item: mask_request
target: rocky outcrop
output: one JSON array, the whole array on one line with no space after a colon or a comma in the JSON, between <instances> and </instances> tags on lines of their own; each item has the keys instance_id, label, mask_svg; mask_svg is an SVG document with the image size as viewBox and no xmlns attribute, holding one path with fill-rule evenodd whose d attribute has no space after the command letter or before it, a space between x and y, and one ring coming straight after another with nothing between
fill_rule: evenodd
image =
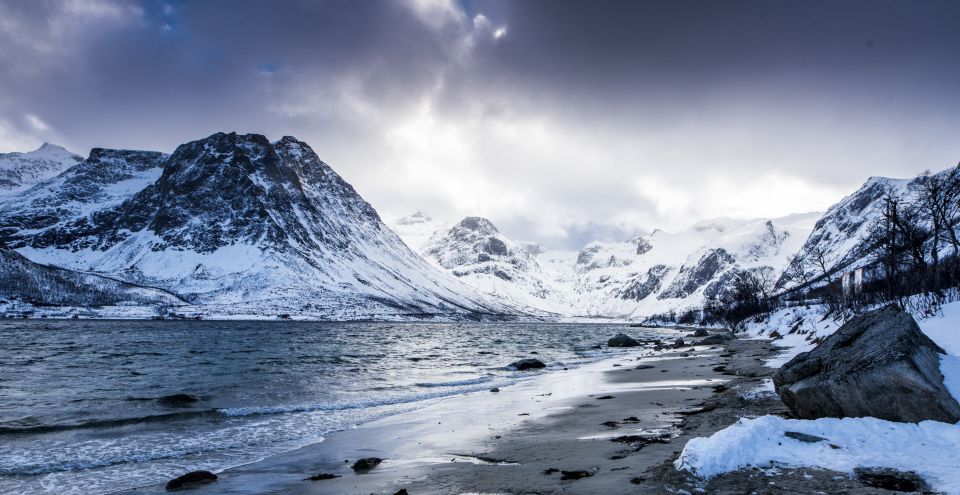
<instances>
[{"instance_id":1,"label":"rocky outcrop","mask_svg":"<svg viewBox=\"0 0 960 495\"><path fill-rule=\"evenodd\" d=\"M609 339L607 343L608 347L636 347L640 345L640 342L622 333L618 333L617 335Z\"/></svg>"},{"instance_id":2,"label":"rocky outcrop","mask_svg":"<svg viewBox=\"0 0 960 495\"><path fill-rule=\"evenodd\" d=\"M946 389L939 368L939 357L945 352L923 334L911 315L893 305L860 316L848 322L812 351L798 355L779 370L773 377L775 388L781 399L797 417L811 419L825 417L858 417L871 416L892 421L913 422L932 420L953 423L960 421L960 404Z\"/></svg>"}]
</instances>

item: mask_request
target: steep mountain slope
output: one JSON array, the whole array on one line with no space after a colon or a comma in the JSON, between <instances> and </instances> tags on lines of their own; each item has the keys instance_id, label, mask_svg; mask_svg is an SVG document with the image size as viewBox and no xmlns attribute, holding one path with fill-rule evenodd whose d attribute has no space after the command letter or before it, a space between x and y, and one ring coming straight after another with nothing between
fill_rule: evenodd
<instances>
[{"instance_id":1,"label":"steep mountain slope","mask_svg":"<svg viewBox=\"0 0 960 495\"><path fill-rule=\"evenodd\" d=\"M19 196L0 201L0 239L32 260L78 270L107 274L132 283L159 287L175 293L197 305L184 311L246 316L291 314L330 319L392 318L426 314L458 318L513 312L510 308L486 300L475 291L441 273L406 247L381 221L374 209L304 143L288 136L272 144L263 135L218 134L179 146L169 157L158 153L97 150L83 163Z\"/></svg>"},{"instance_id":2,"label":"steep mountain slope","mask_svg":"<svg viewBox=\"0 0 960 495\"><path fill-rule=\"evenodd\" d=\"M418 212L413 215L399 219L393 227L406 242L428 260L472 287L499 300L506 301L510 306L524 307L555 314L561 313L560 298L546 283L546 276L527 246L517 243L503 235L489 220L479 217L468 217L451 226L435 222L426 213Z\"/></svg>"},{"instance_id":3,"label":"steep mountain slope","mask_svg":"<svg viewBox=\"0 0 960 495\"><path fill-rule=\"evenodd\" d=\"M592 242L577 253L534 249L511 240L501 233L486 219L470 217L452 226L432 221L427 214L420 213L397 221L394 228L414 248L433 263L487 294L571 317L631 318L701 307L707 298L717 296L729 289L737 270L760 270L772 283L810 231L818 213L795 215L777 219L740 220L720 219L702 222L685 231L674 233L658 231L618 243Z\"/></svg>"},{"instance_id":4,"label":"steep mountain slope","mask_svg":"<svg viewBox=\"0 0 960 495\"><path fill-rule=\"evenodd\" d=\"M825 269L830 274L862 267L875 261L875 251L878 239L875 233L877 226L882 219L885 206L885 198L890 194L901 199L904 205L917 201L921 178L909 179L895 179L879 177L871 177L856 191L829 208L816 225L790 265L778 281L777 286L781 289L789 289L821 277ZM934 177L943 177L955 170L951 168L937 173ZM944 243L944 250L949 247Z\"/></svg>"},{"instance_id":5,"label":"steep mountain slope","mask_svg":"<svg viewBox=\"0 0 960 495\"><path fill-rule=\"evenodd\" d=\"M17 152L0 154L0 195L25 189L38 182L56 176L71 166L81 162L83 158L55 145L44 143L39 149L29 152Z\"/></svg>"},{"instance_id":6,"label":"steep mountain slope","mask_svg":"<svg viewBox=\"0 0 960 495\"><path fill-rule=\"evenodd\" d=\"M0 312L7 310L14 300L34 306L64 306L79 307L133 305L180 305L184 302L173 295L156 289L140 287L97 275L81 273L59 268L41 265L30 261L14 251L0 247Z\"/></svg>"}]
</instances>

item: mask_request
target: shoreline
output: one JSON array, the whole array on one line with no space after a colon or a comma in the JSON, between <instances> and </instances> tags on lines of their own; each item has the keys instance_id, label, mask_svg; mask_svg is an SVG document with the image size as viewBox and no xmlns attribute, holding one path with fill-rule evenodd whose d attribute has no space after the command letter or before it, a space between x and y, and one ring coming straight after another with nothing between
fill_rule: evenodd
<instances>
[{"instance_id":1,"label":"shoreline","mask_svg":"<svg viewBox=\"0 0 960 495\"><path fill-rule=\"evenodd\" d=\"M730 379L711 368L721 364L724 351L720 346L685 347L658 352L642 348L565 371L559 369L495 392L476 392L443 400L422 408L326 435L323 441L220 472L220 481L189 491L198 494L228 493L233 494L274 493L313 494L338 493L395 493L404 487L412 493L454 493L520 491L549 491L575 484L586 489L607 478L629 490L637 488L628 481L641 472L634 468L613 476L600 476L606 466L616 469L628 456L613 460L607 458L636 446L631 441L611 442L612 438L631 435L671 437L681 433L673 428L684 417L676 411L688 411L713 394L713 387ZM560 480L561 475L547 476L541 472L553 468L566 471L591 470L598 475L573 482ZM354 460L367 457L385 458L383 463L366 474L355 475L349 467ZM118 492L125 494L165 494L161 484ZM569 459L553 458L535 461L537 454L565 452ZM321 474L335 474L339 478L305 482L305 478ZM603 423L632 417L637 419L614 428ZM649 448L651 465L661 463L661 453ZM586 461L593 458L606 460L601 465ZM656 446L677 447L673 441ZM491 487L482 480L499 480ZM635 369L638 365L654 366L646 369Z\"/></svg>"},{"instance_id":2,"label":"shoreline","mask_svg":"<svg viewBox=\"0 0 960 495\"><path fill-rule=\"evenodd\" d=\"M767 360L782 351L771 340L737 339L718 346L685 347L656 353L643 350L601 360L570 371L558 370L496 392L477 392L444 400L428 406L327 435L323 441L220 472L218 482L188 490L197 495L228 494L394 494L405 488L410 494L527 493L680 493L686 492L743 493L755 490L772 493L823 491L829 493L876 493L843 473L814 469L744 470L704 480L675 469L673 463L688 440L709 435L737 421L740 417L788 413L775 394L763 390L764 382L774 370L765 366ZM349 467L355 460L368 457L383 458L383 463L365 474L355 474ZM116 493L141 495L166 493L161 484ZM338 477L313 482L305 479L322 473Z\"/></svg>"}]
</instances>

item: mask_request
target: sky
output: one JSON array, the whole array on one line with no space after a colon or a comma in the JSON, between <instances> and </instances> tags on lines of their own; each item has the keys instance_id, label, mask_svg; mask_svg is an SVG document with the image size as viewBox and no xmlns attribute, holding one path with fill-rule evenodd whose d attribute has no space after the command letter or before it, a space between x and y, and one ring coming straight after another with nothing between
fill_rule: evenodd
<instances>
[{"instance_id":1,"label":"sky","mask_svg":"<svg viewBox=\"0 0 960 495\"><path fill-rule=\"evenodd\" d=\"M905 177L958 164L960 151L960 2L927 0L589 1L551 0L244 1L0 0L0 151L27 151L47 140L84 155L93 147L150 149L171 152L177 145L222 131L299 137L346 179L389 221L417 210L451 221L470 214L488 217L509 237L574 250L591 240L621 240L655 228L677 230L703 219L772 217L825 209L872 176Z\"/></svg>"}]
</instances>

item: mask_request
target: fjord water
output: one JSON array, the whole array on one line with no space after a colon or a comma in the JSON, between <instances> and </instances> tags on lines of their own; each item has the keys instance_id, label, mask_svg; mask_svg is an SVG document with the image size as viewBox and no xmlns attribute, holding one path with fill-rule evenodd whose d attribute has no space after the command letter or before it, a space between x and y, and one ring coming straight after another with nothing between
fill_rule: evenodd
<instances>
[{"instance_id":1,"label":"fjord water","mask_svg":"<svg viewBox=\"0 0 960 495\"><path fill-rule=\"evenodd\" d=\"M163 481L190 469L219 470L320 441L327 432L344 429L388 415L414 410L447 397L505 386L537 375L509 370L505 365L521 357L537 357L555 368L575 367L622 351L593 347L623 329L616 325L590 324L238 322L0 320L0 493L103 493ZM659 338L658 330L631 328L635 337Z\"/></svg>"}]
</instances>

